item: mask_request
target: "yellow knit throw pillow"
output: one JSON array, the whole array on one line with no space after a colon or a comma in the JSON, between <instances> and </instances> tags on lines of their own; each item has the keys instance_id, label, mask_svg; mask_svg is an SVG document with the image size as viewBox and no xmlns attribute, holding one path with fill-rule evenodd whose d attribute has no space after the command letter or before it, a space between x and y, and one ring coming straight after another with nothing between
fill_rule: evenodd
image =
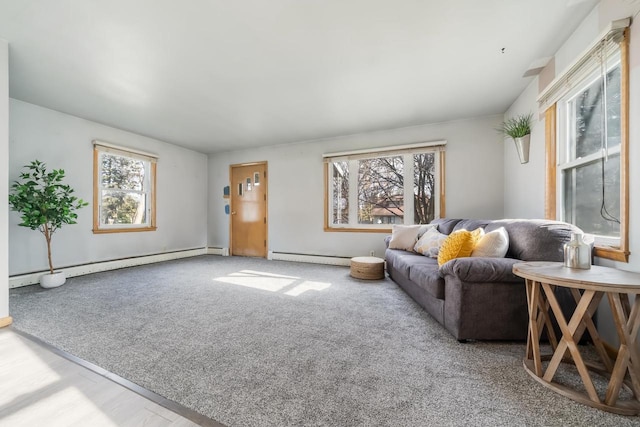
<instances>
[{"instance_id":1,"label":"yellow knit throw pillow","mask_svg":"<svg viewBox=\"0 0 640 427\"><path fill-rule=\"evenodd\" d=\"M466 257L470 256L477 241L481 238L484 233L483 229L479 228L471 232L463 229L455 231L448 236L441 246L438 256L438 265L441 266L445 263L455 258Z\"/></svg>"}]
</instances>

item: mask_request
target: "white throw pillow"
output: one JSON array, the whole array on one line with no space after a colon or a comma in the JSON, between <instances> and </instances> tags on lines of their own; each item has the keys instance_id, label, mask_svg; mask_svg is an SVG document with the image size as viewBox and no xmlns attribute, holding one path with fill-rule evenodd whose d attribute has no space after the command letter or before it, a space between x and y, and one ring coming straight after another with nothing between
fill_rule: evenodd
<instances>
[{"instance_id":1,"label":"white throw pillow","mask_svg":"<svg viewBox=\"0 0 640 427\"><path fill-rule=\"evenodd\" d=\"M389 249L401 249L407 251L413 251L419 235L420 235L426 230L434 228L437 226L429 224L430 225L392 225L392 236L389 245Z\"/></svg>"},{"instance_id":2,"label":"white throw pillow","mask_svg":"<svg viewBox=\"0 0 640 427\"><path fill-rule=\"evenodd\" d=\"M442 244L448 236L439 232L435 227L434 227L427 230L419 239L416 243L414 247L414 251L426 256L437 258L439 253L440 248Z\"/></svg>"},{"instance_id":3,"label":"white throw pillow","mask_svg":"<svg viewBox=\"0 0 640 427\"><path fill-rule=\"evenodd\" d=\"M509 246L509 239L508 234L504 227L502 227L487 233L478 241L471 255L473 257L491 257L500 258L505 257Z\"/></svg>"}]
</instances>

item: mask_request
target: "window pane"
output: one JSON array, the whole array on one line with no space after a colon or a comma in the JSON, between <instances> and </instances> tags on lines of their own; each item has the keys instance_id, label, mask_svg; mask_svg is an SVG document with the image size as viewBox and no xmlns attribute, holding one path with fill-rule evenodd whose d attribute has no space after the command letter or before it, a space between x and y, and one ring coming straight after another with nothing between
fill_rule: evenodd
<instances>
[{"instance_id":1,"label":"window pane","mask_svg":"<svg viewBox=\"0 0 640 427\"><path fill-rule=\"evenodd\" d=\"M435 205L433 195L435 191L435 153L423 153L413 155L414 165L414 224L426 224L434 219L435 209Z\"/></svg>"},{"instance_id":2,"label":"window pane","mask_svg":"<svg viewBox=\"0 0 640 427\"><path fill-rule=\"evenodd\" d=\"M563 172L563 180L565 200L564 205L565 221L573 223L587 233L603 236L620 237L620 224L613 219L620 220L620 155L614 155L604 162L604 177L602 159ZM605 203L603 208L603 187Z\"/></svg>"},{"instance_id":3,"label":"window pane","mask_svg":"<svg viewBox=\"0 0 640 427\"><path fill-rule=\"evenodd\" d=\"M102 192L101 209L101 220L102 224L146 224L146 198L144 194L135 193L113 190L105 190Z\"/></svg>"},{"instance_id":4,"label":"window pane","mask_svg":"<svg viewBox=\"0 0 640 427\"><path fill-rule=\"evenodd\" d=\"M101 188L146 191L145 184L145 162L141 160L104 153L101 156Z\"/></svg>"},{"instance_id":5,"label":"window pane","mask_svg":"<svg viewBox=\"0 0 640 427\"><path fill-rule=\"evenodd\" d=\"M333 162L331 165L332 207L332 224L348 224L349 220L349 170L347 161Z\"/></svg>"},{"instance_id":6,"label":"window pane","mask_svg":"<svg viewBox=\"0 0 640 427\"><path fill-rule=\"evenodd\" d=\"M360 160L358 171L358 224L386 224L403 223L404 211L404 197L403 160L402 156L388 157Z\"/></svg>"},{"instance_id":7,"label":"window pane","mask_svg":"<svg viewBox=\"0 0 640 427\"><path fill-rule=\"evenodd\" d=\"M574 142L569 151L569 160L580 158L596 152L603 146L603 139L604 127L602 111L604 89L602 83L601 77L568 102L572 126L571 132L574 136ZM606 101L607 105L606 123L609 147L619 145L621 140L621 127L620 116L621 112L620 95L620 69L619 65L607 73Z\"/></svg>"}]
</instances>

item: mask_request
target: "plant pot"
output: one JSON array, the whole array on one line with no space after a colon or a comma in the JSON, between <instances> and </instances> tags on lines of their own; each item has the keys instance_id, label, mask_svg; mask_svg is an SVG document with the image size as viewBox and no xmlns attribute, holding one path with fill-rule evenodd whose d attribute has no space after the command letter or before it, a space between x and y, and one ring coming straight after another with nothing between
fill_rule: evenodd
<instances>
[{"instance_id":1,"label":"plant pot","mask_svg":"<svg viewBox=\"0 0 640 427\"><path fill-rule=\"evenodd\" d=\"M514 138L514 142L516 147L521 164L528 163L529 159L530 143L530 135L525 135L524 137Z\"/></svg>"},{"instance_id":2,"label":"plant pot","mask_svg":"<svg viewBox=\"0 0 640 427\"><path fill-rule=\"evenodd\" d=\"M66 279L66 274L62 271L57 271L52 274L48 273L41 276L39 281L41 288L52 288L60 286L65 283Z\"/></svg>"}]
</instances>

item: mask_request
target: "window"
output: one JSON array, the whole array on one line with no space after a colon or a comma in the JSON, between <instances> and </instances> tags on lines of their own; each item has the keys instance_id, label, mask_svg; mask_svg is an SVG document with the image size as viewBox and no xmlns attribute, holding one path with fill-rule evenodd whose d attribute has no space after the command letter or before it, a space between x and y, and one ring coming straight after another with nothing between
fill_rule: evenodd
<instances>
[{"instance_id":1,"label":"window","mask_svg":"<svg viewBox=\"0 0 640 427\"><path fill-rule=\"evenodd\" d=\"M389 147L370 152L335 153L325 155L326 186L325 231L375 231L388 232L392 224L423 224L443 215L444 204L441 200L444 194L441 176L445 141L435 143L415 144L399 147Z\"/></svg>"},{"instance_id":2,"label":"window","mask_svg":"<svg viewBox=\"0 0 640 427\"><path fill-rule=\"evenodd\" d=\"M94 140L94 233L130 232L137 231L151 231L156 229L155 220L155 189L156 157L149 154L118 147Z\"/></svg>"},{"instance_id":3,"label":"window","mask_svg":"<svg viewBox=\"0 0 640 427\"><path fill-rule=\"evenodd\" d=\"M626 32L622 29L617 33L609 34L594 47L588 56L579 61L579 65L560 80L563 84L544 91L539 100L549 105L548 98L555 96L555 101L546 112L547 140L547 216L572 223L594 237L597 256L626 262L628 258L628 181L628 163L627 159L628 143L628 60Z\"/></svg>"}]
</instances>

